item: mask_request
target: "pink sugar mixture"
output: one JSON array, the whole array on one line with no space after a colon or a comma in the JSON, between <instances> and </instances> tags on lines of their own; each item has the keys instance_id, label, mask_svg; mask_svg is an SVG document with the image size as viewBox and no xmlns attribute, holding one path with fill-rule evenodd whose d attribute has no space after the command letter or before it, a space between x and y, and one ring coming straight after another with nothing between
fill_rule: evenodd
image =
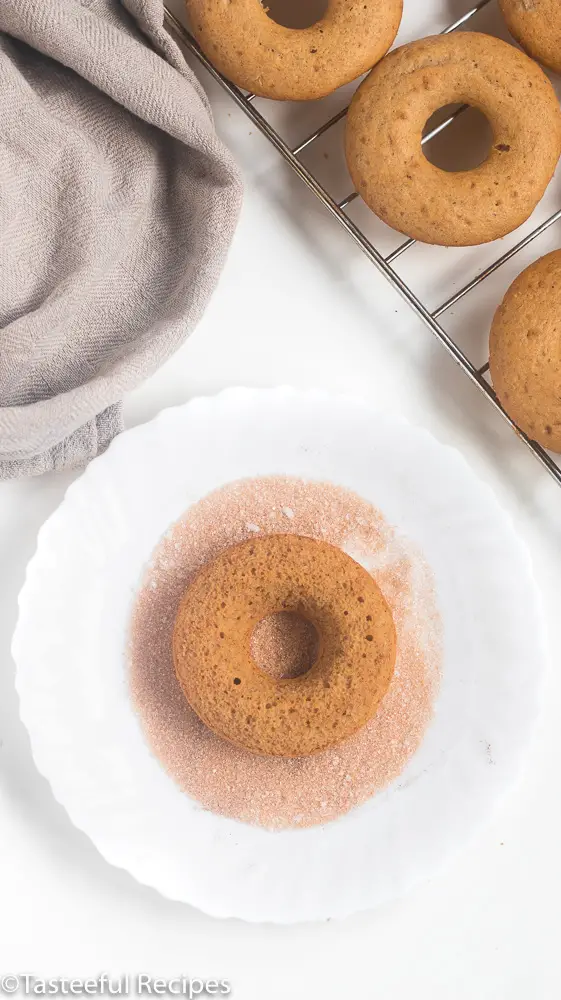
<instances>
[{"instance_id":1,"label":"pink sugar mixture","mask_svg":"<svg viewBox=\"0 0 561 1000\"><path fill-rule=\"evenodd\" d=\"M440 677L441 629L431 572L420 554L386 522L380 512L352 492L327 484L273 477L231 483L194 504L157 545L146 571L133 610L130 641L130 676L133 699L148 745L177 785L206 809L248 823L272 829L310 826L332 820L361 804L398 777L419 746L431 717ZM257 756L228 744L208 730L187 704L176 680L171 655L171 635L180 598L198 569L225 548L256 535L289 532L327 541L346 551L372 573L391 608L397 632L397 662L391 685L374 719L356 735L335 748L309 758L289 759ZM317 637L307 624L292 616L274 615L257 625L250 650L258 665L275 676L296 676L312 664Z\"/></svg>"}]
</instances>

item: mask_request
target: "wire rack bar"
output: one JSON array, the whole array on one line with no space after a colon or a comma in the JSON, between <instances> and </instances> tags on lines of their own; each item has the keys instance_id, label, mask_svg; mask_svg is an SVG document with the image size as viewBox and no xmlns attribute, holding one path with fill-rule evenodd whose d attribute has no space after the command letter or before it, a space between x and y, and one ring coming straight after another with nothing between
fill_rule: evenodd
<instances>
[{"instance_id":1,"label":"wire rack bar","mask_svg":"<svg viewBox=\"0 0 561 1000\"><path fill-rule=\"evenodd\" d=\"M447 118L437 126L424 135L421 140L421 145L423 146L447 128L451 124L470 107L466 104L462 104Z\"/></svg>"},{"instance_id":2,"label":"wire rack bar","mask_svg":"<svg viewBox=\"0 0 561 1000\"><path fill-rule=\"evenodd\" d=\"M461 27L471 19L476 14L490 3L492 0L482 0L454 22L445 28L441 33L444 34L448 34L456 30Z\"/></svg>"},{"instance_id":3,"label":"wire rack bar","mask_svg":"<svg viewBox=\"0 0 561 1000\"><path fill-rule=\"evenodd\" d=\"M435 310L431 315L436 319L455 304L487 278L548 229L555 223L561 219L561 209L551 216L513 247L494 262Z\"/></svg>"},{"instance_id":4,"label":"wire rack bar","mask_svg":"<svg viewBox=\"0 0 561 1000\"><path fill-rule=\"evenodd\" d=\"M299 154L313 142L346 116L348 109L348 105L325 123L307 138L292 150L292 151L295 156Z\"/></svg>"},{"instance_id":5,"label":"wire rack bar","mask_svg":"<svg viewBox=\"0 0 561 1000\"><path fill-rule=\"evenodd\" d=\"M351 203L359 197L358 192L354 191L348 196L340 202L338 203L338 207L342 210L344 209Z\"/></svg>"},{"instance_id":6,"label":"wire rack bar","mask_svg":"<svg viewBox=\"0 0 561 1000\"><path fill-rule=\"evenodd\" d=\"M561 470L546 451L519 429L500 404L491 386L484 377L489 365L477 369L425 305L392 267L391 263L416 241L408 240L386 259L342 209L354 199L355 193L339 205L301 162L296 154L252 103L254 95L246 95L218 72L180 21L166 8L165 24L195 56L212 77L216 80L277 150L294 171L347 233L364 254L387 279L396 291L408 304L433 334L472 383L476 385L494 408L515 432L551 477L561 486ZM299 152L307 146L343 117L346 112L346 107L295 149ZM464 24L492 0L481 0L478 4L442 32L449 33ZM547 228L545 224L521 242L525 245ZM487 273L483 272L469 285L473 288L483 280ZM505 261L501 258L488 272L492 272ZM550 226L561 213L546 221ZM450 308L450 299L444 306ZM513 255L510 251L505 259ZM471 289L466 286L465 294Z\"/></svg>"},{"instance_id":7,"label":"wire rack bar","mask_svg":"<svg viewBox=\"0 0 561 1000\"><path fill-rule=\"evenodd\" d=\"M399 246L385 258L387 264L391 264L401 256L405 252L410 248L415 245L416 241L415 239L409 238Z\"/></svg>"}]
</instances>

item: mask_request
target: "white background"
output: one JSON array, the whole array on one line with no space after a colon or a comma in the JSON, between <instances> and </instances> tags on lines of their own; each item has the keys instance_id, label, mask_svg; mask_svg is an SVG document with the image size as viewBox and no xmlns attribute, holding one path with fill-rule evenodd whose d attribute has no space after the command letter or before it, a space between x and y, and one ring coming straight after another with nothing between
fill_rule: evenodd
<instances>
[{"instance_id":1,"label":"white background","mask_svg":"<svg viewBox=\"0 0 561 1000\"><path fill-rule=\"evenodd\" d=\"M279 1000L284 997L389 1000L554 1000L561 991L559 962L561 803L559 785L561 700L559 602L561 582L561 493L407 308L228 99L204 78L212 97L219 130L234 151L245 175L246 197L241 221L222 281L202 323L180 353L125 402L128 426L152 418L161 408L232 384L316 386L359 393L431 430L442 441L456 445L483 479L489 482L531 550L548 624L551 659L543 714L521 785L504 803L483 835L444 873L384 909L341 922L284 928L215 921L185 906L170 903L104 863L86 837L75 830L34 768L26 734L19 722L10 648L18 594L40 525L61 500L72 474L2 485L0 495L0 973L30 971L40 975L95 975L101 971L228 978L240 1000ZM559 207L560 171L529 225L493 247L456 250L416 247L399 260L398 270L433 307ZM560 244L558 223L443 318L475 362L483 363L491 313L516 273L533 259ZM437 31L468 9L469 0L407 0L401 40ZM343 105L342 93L307 107L259 105L294 144ZM341 158L341 128L334 128L305 159L340 198L351 191ZM400 240L357 203L349 211L388 253ZM504 33L494 2L469 27Z\"/></svg>"}]
</instances>

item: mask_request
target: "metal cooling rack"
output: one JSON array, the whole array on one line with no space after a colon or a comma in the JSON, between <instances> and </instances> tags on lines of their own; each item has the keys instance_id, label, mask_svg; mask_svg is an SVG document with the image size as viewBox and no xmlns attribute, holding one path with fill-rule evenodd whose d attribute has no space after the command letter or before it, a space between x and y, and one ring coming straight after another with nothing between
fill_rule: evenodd
<instances>
[{"instance_id":1,"label":"metal cooling rack","mask_svg":"<svg viewBox=\"0 0 561 1000\"><path fill-rule=\"evenodd\" d=\"M378 270L382 273L452 357L464 373L479 389L557 483L561 487L561 469L540 445L532 441L517 426L501 406L486 376L489 369L488 362L478 369L447 332L439 320L444 314L492 274L561 218L560 209L446 300L436 310L430 311L392 267L393 263L417 241L407 239L391 253L384 256L344 211L359 195L354 191L337 203L310 171L300 162L299 155L347 114L348 106L337 113L292 149L254 105L256 95L244 93L226 79L217 71L179 20L166 8L166 25L193 54L276 149ZM441 33L449 34L462 26L493 0L481 0ZM422 144L426 143L450 125L467 108L465 104L423 137Z\"/></svg>"}]
</instances>

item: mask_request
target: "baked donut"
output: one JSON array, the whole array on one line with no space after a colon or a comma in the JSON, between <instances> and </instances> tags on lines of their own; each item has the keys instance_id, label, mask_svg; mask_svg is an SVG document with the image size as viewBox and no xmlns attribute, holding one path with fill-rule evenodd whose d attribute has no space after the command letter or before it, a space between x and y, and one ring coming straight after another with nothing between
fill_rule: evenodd
<instances>
[{"instance_id":1,"label":"baked donut","mask_svg":"<svg viewBox=\"0 0 561 1000\"><path fill-rule=\"evenodd\" d=\"M556 72L561 73L561 5L558 0L498 0L510 32L528 54Z\"/></svg>"},{"instance_id":2,"label":"baked donut","mask_svg":"<svg viewBox=\"0 0 561 1000\"><path fill-rule=\"evenodd\" d=\"M210 730L235 744L258 754L298 757L323 751L352 735L373 717L391 681L396 656L396 638L392 615L381 592L370 574L341 550L329 544L296 535L261 536L228 549L201 570L187 590L180 605L173 633L173 656L177 677L189 704ZM257 667L250 654L250 640L257 622L282 610L298 614L314 624L319 637L317 658L307 673L294 678L275 679Z\"/></svg>"},{"instance_id":3,"label":"baked donut","mask_svg":"<svg viewBox=\"0 0 561 1000\"><path fill-rule=\"evenodd\" d=\"M218 70L235 84L260 96L282 100L313 100L323 97L366 72L381 59L394 41L401 20L403 0L329 0L325 16L308 28L296 29L283 26L272 20L259 0L186 0L191 30L202 49Z\"/></svg>"},{"instance_id":4,"label":"baked donut","mask_svg":"<svg viewBox=\"0 0 561 1000\"><path fill-rule=\"evenodd\" d=\"M561 453L561 250L557 250L541 258L520 274L509 289L494 318L490 336L490 371L495 392L505 409L522 431L545 447Z\"/></svg>"},{"instance_id":5,"label":"baked donut","mask_svg":"<svg viewBox=\"0 0 561 1000\"><path fill-rule=\"evenodd\" d=\"M355 186L367 205L388 225L422 242L447 246L475 245L495 240L522 225L539 202L553 174L561 152L561 111L553 87L539 66L513 46L497 38L479 33L461 32L422 39L394 50L376 67L358 89L350 105L346 131L346 158ZM438 109L455 102L473 105L485 114L493 128L493 146L486 160L474 169L449 173L428 162L420 142L426 121Z\"/></svg>"}]
</instances>

